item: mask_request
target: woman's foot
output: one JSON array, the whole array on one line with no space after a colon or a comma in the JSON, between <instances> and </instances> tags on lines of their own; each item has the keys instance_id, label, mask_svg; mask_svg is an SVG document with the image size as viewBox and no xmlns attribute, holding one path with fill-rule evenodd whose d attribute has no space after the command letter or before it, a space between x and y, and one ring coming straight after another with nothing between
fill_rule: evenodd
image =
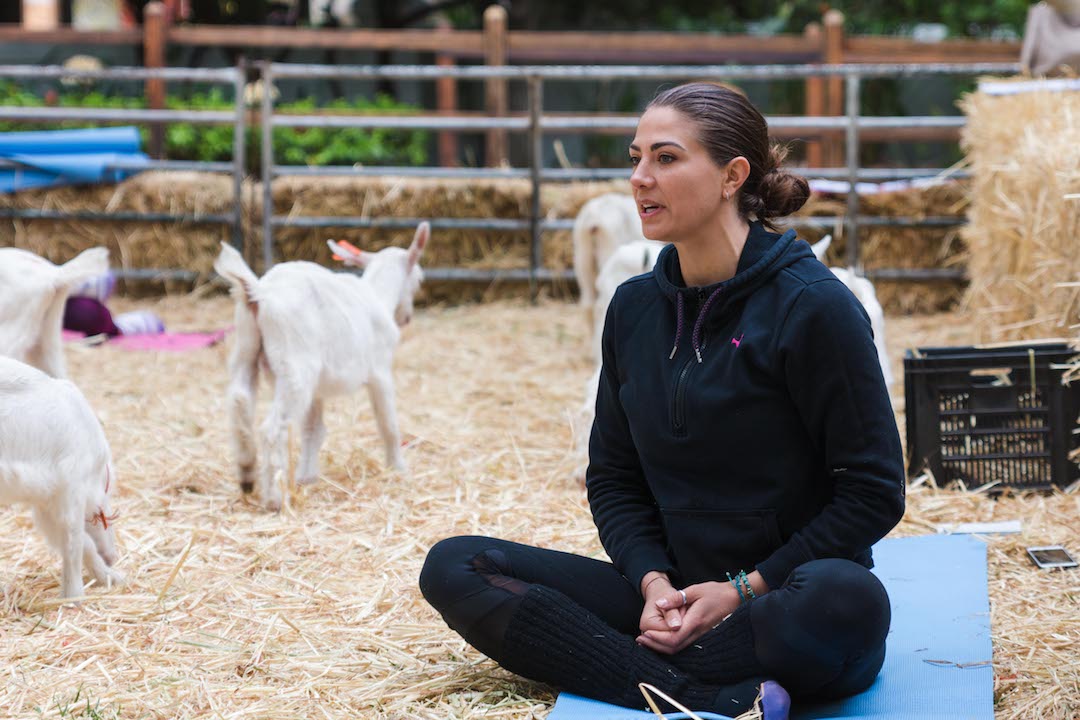
<instances>
[{"instance_id":1,"label":"woman's foot","mask_svg":"<svg viewBox=\"0 0 1080 720\"><path fill-rule=\"evenodd\" d=\"M761 705L763 720L788 720L790 708L790 695L779 683L769 680L761 684Z\"/></svg>"}]
</instances>

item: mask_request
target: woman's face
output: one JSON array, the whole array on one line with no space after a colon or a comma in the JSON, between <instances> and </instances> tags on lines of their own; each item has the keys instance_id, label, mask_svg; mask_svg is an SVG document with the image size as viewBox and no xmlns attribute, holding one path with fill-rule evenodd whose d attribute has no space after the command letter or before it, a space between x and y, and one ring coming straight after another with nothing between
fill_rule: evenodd
<instances>
[{"instance_id":1,"label":"woman's face","mask_svg":"<svg viewBox=\"0 0 1080 720\"><path fill-rule=\"evenodd\" d=\"M633 171L631 183L645 237L654 240L676 243L706 241L715 234L714 228L721 218L724 170L715 164L699 140L696 123L675 109L668 107L652 107L643 114L629 150Z\"/></svg>"}]
</instances>

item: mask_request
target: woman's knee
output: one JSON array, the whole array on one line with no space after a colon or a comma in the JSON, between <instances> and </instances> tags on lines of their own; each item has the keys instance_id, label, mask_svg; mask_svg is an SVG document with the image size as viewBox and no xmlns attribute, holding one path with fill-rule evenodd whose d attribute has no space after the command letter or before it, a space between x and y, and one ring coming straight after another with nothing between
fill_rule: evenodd
<instances>
[{"instance_id":1,"label":"woman's knee","mask_svg":"<svg viewBox=\"0 0 1080 720\"><path fill-rule=\"evenodd\" d=\"M858 563L842 559L821 559L802 565L793 572L788 584L799 596L797 602L810 613L817 616L814 621L832 629L840 635L859 638L870 648L885 641L891 618L891 608L886 590L874 574Z\"/></svg>"},{"instance_id":2,"label":"woman's knee","mask_svg":"<svg viewBox=\"0 0 1080 720\"><path fill-rule=\"evenodd\" d=\"M462 579L462 575L468 572L471 559L484 550L483 541L489 541L488 538L473 536L458 536L444 539L436 543L428 552L419 577L419 586L424 597L430 604L438 609L443 605L447 596Z\"/></svg>"}]
</instances>

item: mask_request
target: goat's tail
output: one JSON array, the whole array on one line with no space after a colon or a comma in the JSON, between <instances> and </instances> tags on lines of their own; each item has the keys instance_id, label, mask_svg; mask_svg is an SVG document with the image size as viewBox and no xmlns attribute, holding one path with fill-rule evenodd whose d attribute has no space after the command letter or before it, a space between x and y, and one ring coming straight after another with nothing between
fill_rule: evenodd
<instances>
[{"instance_id":1,"label":"goat's tail","mask_svg":"<svg viewBox=\"0 0 1080 720\"><path fill-rule=\"evenodd\" d=\"M58 284L62 287L69 289L86 280L102 276L109 272L109 253L106 247L94 247L84 251L59 267Z\"/></svg>"},{"instance_id":2,"label":"goat's tail","mask_svg":"<svg viewBox=\"0 0 1080 720\"><path fill-rule=\"evenodd\" d=\"M257 310L258 301L256 291L258 279L236 249L222 241L222 249L213 266L216 272L228 281L231 286L231 294L238 303L243 303L254 312Z\"/></svg>"},{"instance_id":3,"label":"goat's tail","mask_svg":"<svg viewBox=\"0 0 1080 720\"><path fill-rule=\"evenodd\" d=\"M230 283L232 294L236 302L236 340L229 361L230 380L227 403L231 426L233 450L242 491L247 494L253 491L255 484L257 455L254 425L254 406L262 349L262 338L257 319L258 304L257 289L258 279L243 259L239 252L224 242L213 268Z\"/></svg>"}]
</instances>

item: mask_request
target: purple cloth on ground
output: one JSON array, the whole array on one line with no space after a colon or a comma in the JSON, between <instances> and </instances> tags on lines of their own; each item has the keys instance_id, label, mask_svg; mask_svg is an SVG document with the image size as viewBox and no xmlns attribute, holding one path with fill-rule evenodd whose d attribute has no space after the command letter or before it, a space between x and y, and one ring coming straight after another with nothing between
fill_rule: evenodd
<instances>
[{"instance_id":1,"label":"purple cloth on ground","mask_svg":"<svg viewBox=\"0 0 1080 720\"><path fill-rule=\"evenodd\" d=\"M87 297L69 297L66 302L62 326L65 329L83 333L88 336L103 334L113 337L121 333L113 321L111 313L104 304L95 299Z\"/></svg>"}]
</instances>

